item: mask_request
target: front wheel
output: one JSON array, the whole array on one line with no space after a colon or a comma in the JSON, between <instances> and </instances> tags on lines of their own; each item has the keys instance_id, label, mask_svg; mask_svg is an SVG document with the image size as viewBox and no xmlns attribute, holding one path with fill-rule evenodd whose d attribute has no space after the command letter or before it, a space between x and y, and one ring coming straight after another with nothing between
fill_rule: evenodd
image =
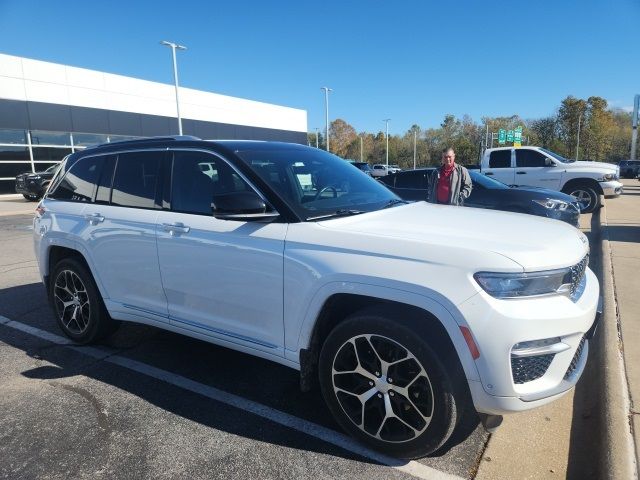
<instances>
[{"instance_id":1,"label":"front wheel","mask_svg":"<svg viewBox=\"0 0 640 480\"><path fill-rule=\"evenodd\" d=\"M455 393L454 382L462 380L445 367L436 351L415 331L392 320L389 316L371 311L353 315L337 326L329 335L322 348L319 365L320 384L326 403L339 424L353 436L372 447L387 454L403 458L418 458L437 450L449 437L455 428L464 397Z\"/></svg>"},{"instance_id":2,"label":"front wheel","mask_svg":"<svg viewBox=\"0 0 640 480\"><path fill-rule=\"evenodd\" d=\"M591 213L600 207L600 195L592 187L585 185L577 185L566 190L566 193L573 196L577 199L581 213Z\"/></svg>"}]
</instances>

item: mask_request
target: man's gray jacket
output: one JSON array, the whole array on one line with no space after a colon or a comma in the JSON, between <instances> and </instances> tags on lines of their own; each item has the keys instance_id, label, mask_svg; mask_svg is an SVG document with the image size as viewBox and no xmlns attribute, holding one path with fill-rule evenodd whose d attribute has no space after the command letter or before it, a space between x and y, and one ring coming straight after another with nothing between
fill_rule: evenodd
<instances>
[{"instance_id":1,"label":"man's gray jacket","mask_svg":"<svg viewBox=\"0 0 640 480\"><path fill-rule=\"evenodd\" d=\"M472 189L472 182L467 169L463 165L456 164L454 170L451 175L450 184L450 191L449 204L454 205L463 205L464 201L470 196ZM429 176L428 187L428 196L427 201L433 203L438 203L437 198L437 187L440 176L440 168L438 168Z\"/></svg>"}]
</instances>

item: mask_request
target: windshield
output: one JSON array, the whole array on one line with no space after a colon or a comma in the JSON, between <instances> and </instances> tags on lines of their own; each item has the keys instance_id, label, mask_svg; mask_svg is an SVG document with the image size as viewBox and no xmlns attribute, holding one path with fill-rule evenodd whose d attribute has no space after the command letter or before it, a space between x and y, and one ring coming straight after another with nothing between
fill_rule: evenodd
<instances>
[{"instance_id":1,"label":"windshield","mask_svg":"<svg viewBox=\"0 0 640 480\"><path fill-rule=\"evenodd\" d=\"M61 164L55 164L57 165L53 165L46 169L44 173L54 173L56 170L60 165Z\"/></svg>"},{"instance_id":2,"label":"windshield","mask_svg":"<svg viewBox=\"0 0 640 480\"><path fill-rule=\"evenodd\" d=\"M543 148L540 148L540 152L541 151L550 156L563 163L571 163L576 161L574 160L567 159L558 154Z\"/></svg>"},{"instance_id":3,"label":"windshield","mask_svg":"<svg viewBox=\"0 0 640 480\"><path fill-rule=\"evenodd\" d=\"M236 154L247 164L268 184L305 220L346 211L353 213L359 213L377 210L401 201L397 196L375 180L339 157L318 149L310 148L273 149L236 151Z\"/></svg>"},{"instance_id":4,"label":"windshield","mask_svg":"<svg viewBox=\"0 0 640 480\"><path fill-rule=\"evenodd\" d=\"M509 186L495 179L489 177L479 172L474 170L470 170L469 173L473 184L477 184L487 189L509 189Z\"/></svg>"}]
</instances>

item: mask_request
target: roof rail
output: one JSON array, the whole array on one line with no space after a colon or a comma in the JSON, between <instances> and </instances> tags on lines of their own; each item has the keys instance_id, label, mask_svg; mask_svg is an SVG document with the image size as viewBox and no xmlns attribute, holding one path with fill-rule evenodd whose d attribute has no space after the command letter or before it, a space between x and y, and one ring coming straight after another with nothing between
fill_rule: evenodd
<instances>
[{"instance_id":1,"label":"roof rail","mask_svg":"<svg viewBox=\"0 0 640 480\"><path fill-rule=\"evenodd\" d=\"M151 141L162 141L173 140L178 141L197 140L201 140L201 138L195 136L187 135L175 135L171 136L164 136L148 137L132 139L122 140L118 140L113 142L109 142L96 145L87 148L94 148L107 146L112 145L119 145L134 144L143 143Z\"/></svg>"}]
</instances>

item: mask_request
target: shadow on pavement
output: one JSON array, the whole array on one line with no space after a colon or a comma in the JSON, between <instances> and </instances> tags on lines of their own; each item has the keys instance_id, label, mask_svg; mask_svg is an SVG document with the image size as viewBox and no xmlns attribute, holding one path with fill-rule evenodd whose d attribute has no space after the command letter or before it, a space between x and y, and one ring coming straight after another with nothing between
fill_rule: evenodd
<instances>
[{"instance_id":1,"label":"shadow on pavement","mask_svg":"<svg viewBox=\"0 0 640 480\"><path fill-rule=\"evenodd\" d=\"M221 390L268 406L341 433L328 411L318 389L307 393L300 392L298 374L295 370L255 357L167 331L124 321L122 327L102 344L118 351L114 354L153 366ZM26 378L42 380L55 380L81 375L130 393L166 411L217 430L290 448L326 454L373 464L378 463L256 416L252 414L119 366L85 356L75 350L56 345L0 325L0 341L26 352L29 356L52 364L31 369L22 373ZM63 336L47 306L42 284L34 283L0 290L0 313L13 320ZM422 462L428 464L445 455L468 438L478 427L478 416L473 412L464 417L445 446ZM16 306L8 305L7 299L12 299Z\"/></svg>"},{"instance_id":2,"label":"shadow on pavement","mask_svg":"<svg viewBox=\"0 0 640 480\"><path fill-rule=\"evenodd\" d=\"M608 237L610 241L619 242L640 242L640 225L611 225L611 224L607 226Z\"/></svg>"}]
</instances>

